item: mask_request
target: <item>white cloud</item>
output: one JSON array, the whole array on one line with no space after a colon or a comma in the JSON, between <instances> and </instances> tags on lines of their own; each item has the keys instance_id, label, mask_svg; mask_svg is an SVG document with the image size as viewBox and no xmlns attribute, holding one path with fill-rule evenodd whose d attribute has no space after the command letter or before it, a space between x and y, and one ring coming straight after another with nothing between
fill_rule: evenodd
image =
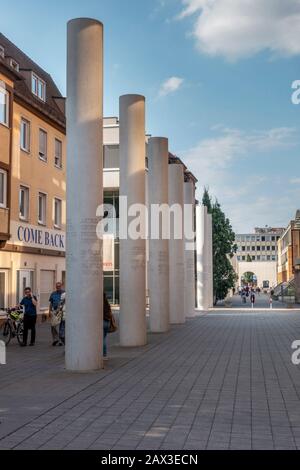
<instances>
[{"instance_id":1,"label":"white cloud","mask_svg":"<svg viewBox=\"0 0 300 470\"><path fill-rule=\"evenodd\" d=\"M174 76L173 76L164 81L161 86L159 92L159 96L162 97L175 92L180 89L184 81L184 79Z\"/></svg>"},{"instance_id":2,"label":"white cloud","mask_svg":"<svg viewBox=\"0 0 300 470\"><path fill-rule=\"evenodd\" d=\"M300 55L300 0L182 0L184 7L178 18L182 19L194 14L195 18L192 34L196 38L197 47L200 51L212 56L223 56L230 60L235 60L240 58L252 56L267 49L273 54L284 56Z\"/></svg>"},{"instance_id":3,"label":"white cloud","mask_svg":"<svg viewBox=\"0 0 300 470\"><path fill-rule=\"evenodd\" d=\"M300 184L300 177L296 178L294 178L290 180L290 183L294 185L294 184L296 185Z\"/></svg>"},{"instance_id":4,"label":"white cloud","mask_svg":"<svg viewBox=\"0 0 300 470\"><path fill-rule=\"evenodd\" d=\"M296 199L294 194L282 194L279 205L278 195L270 197L264 194L266 189L276 192L278 188L288 188L288 180L284 184L280 175L276 176L272 174L261 175L259 163L259 157L274 151L281 150L285 152L296 145L297 130L293 128L275 128L262 131L254 131L247 133L238 129L229 129L217 125L215 132L218 134L214 137L201 140L196 146L182 153L184 161L199 180L197 197L201 198L204 186L208 187L213 197L217 197L230 218L235 229L239 231L247 231L260 224L272 224L272 220L276 217L278 221L285 220L287 207L293 207ZM274 211L274 197L278 199L276 206L276 211ZM290 201L288 206L286 200Z\"/></svg>"}]
</instances>

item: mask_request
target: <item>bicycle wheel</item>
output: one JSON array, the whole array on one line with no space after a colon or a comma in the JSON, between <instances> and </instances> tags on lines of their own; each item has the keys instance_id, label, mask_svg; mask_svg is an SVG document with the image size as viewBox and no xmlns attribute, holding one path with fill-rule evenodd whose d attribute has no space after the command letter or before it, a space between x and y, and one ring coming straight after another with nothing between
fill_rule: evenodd
<instances>
[{"instance_id":1,"label":"bicycle wheel","mask_svg":"<svg viewBox=\"0 0 300 470\"><path fill-rule=\"evenodd\" d=\"M24 326L23 322L20 322L17 328L17 339L19 344L21 345L23 344L23 340Z\"/></svg>"},{"instance_id":2,"label":"bicycle wheel","mask_svg":"<svg viewBox=\"0 0 300 470\"><path fill-rule=\"evenodd\" d=\"M8 321L5 321L0 327L0 341L2 341L7 345L8 345L10 341L12 336L12 332L11 327Z\"/></svg>"}]
</instances>

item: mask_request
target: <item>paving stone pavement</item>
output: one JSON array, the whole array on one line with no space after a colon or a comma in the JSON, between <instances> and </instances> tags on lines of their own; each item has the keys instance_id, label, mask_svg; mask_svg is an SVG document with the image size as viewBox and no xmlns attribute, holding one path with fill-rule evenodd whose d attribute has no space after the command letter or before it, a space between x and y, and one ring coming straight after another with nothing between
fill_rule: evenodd
<instances>
[{"instance_id":1,"label":"paving stone pavement","mask_svg":"<svg viewBox=\"0 0 300 470\"><path fill-rule=\"evenodd\" d=\"M181 450L226 449L300 449L300 367L292 364L292 342L300 338L300 312L293 311L271 312L250 312L217 310L187 321L186 325L173 327L167 335L149 335L149 345L139 349L124 349L119 347L117 334L110 336L110 358L104 371L85 374L71 374L64 370L64 355L61 348L52 348L49 344L49 328L47 324L39 327L39 341L35 348L20 349L16 344L10 344L7 353L8 364L0 367L0 449L94 449L98 450L153 449Z\"/></svg>"}]
</instances>

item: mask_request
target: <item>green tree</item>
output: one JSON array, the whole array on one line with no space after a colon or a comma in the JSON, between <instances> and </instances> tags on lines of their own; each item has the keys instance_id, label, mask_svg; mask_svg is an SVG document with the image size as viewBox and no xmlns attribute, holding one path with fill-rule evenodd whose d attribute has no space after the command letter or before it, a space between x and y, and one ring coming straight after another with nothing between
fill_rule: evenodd
<instances>
[{"instance_id":1,"label":"green tree","mask_svg":"<svg viewBox=\"0 0 300 470\"><path fill-rule=\"evenodd\" d=\"M215 304L219 301L225 299L229 290L233 288L237 279L237 276L231 263L230 260L237 251L237 247L235 243L235 234L232 229L229 219L225 215L221 208L221 206L217 200L213 204L208 190L206 187L203 196L202 203L208 208L208 213L212 213L213 229L213 266L214 300Z\"/></svg>"},{"instance_id":2,"label":"green tree","mask_svg":"<svg viewBox=\"0 0 300 470\"><path fill-rule=\"evenodd\" d=\"M247 258L247 262L252 262L252 259L250 255L248 254Z\"/></svg>"}]
</instances>

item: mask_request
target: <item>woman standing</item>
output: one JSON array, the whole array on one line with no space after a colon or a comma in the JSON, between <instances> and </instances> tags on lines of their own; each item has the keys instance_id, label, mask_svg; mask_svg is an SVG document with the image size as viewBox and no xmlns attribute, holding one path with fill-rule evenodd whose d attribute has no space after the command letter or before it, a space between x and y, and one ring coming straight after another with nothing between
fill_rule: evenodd
<instances>
[{"instance_id":1,"label":"woman standing","mask_svg":"<svg viewBox=\"0 0 300 470\"><path fill-rule=\"evenodd\" d=\"M103 358L107 360L107 336L110 330L111 323L112 317L112 313L110 304L105 293L103 295Z\"/></svg>"}]
</instances>

